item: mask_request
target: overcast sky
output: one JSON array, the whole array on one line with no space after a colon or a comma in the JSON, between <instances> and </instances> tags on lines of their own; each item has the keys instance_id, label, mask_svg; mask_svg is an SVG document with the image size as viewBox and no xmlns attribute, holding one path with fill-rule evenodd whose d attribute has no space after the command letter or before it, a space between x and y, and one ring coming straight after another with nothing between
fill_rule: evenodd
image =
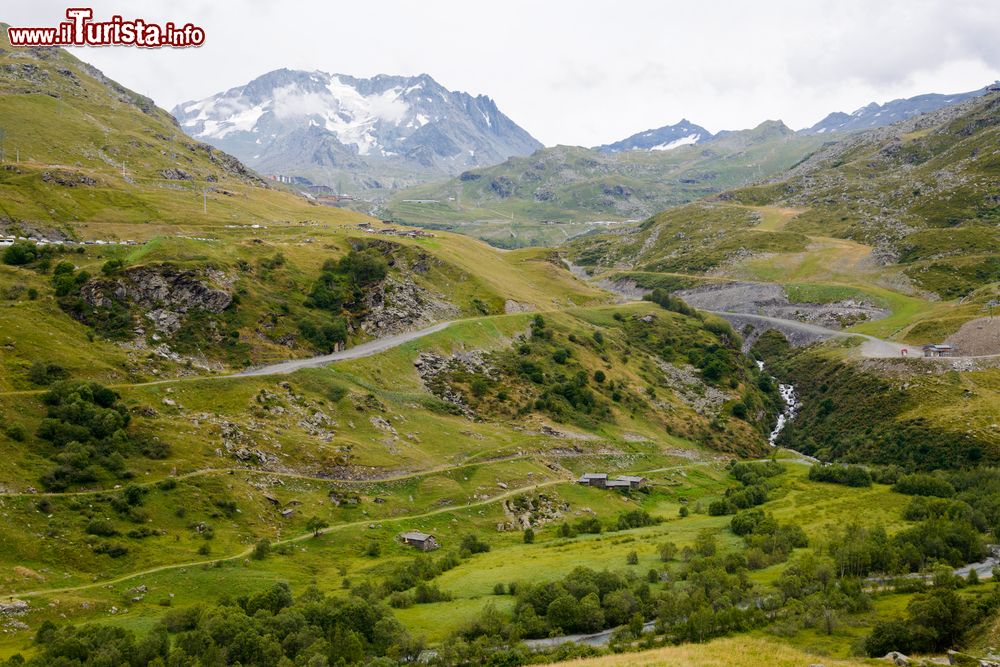
<instances>
[{"instance_id":1,"label":"overcast sky","mask_svg":"<svg viewBox=\"0 0 1000 667\"><path fill-rule=\"evenodd\" d=\"M597 145L686 118L713 131L751 127L766 119L782 119L795 130L812 124L831 111L851 111L863 105L929 92L953 93L976 89L1000 77L1000 3L996 0L807 0L777 1L503 0L499 3L470 0L265 1L173 0L169 2L92 0L68 5L94 7L96 20L116 14L158 22L193 23L207 30L206 45L196 49L80 48L73 52L123 84L149 96L168 110L181 101L206 97L281 67L365 76L428 73L446 87L493 97L501 110L545 144ZM67 1L17 0L5 2L0 19L15 25L51 26L63 19Z\"/></svg>"}]
</instances>

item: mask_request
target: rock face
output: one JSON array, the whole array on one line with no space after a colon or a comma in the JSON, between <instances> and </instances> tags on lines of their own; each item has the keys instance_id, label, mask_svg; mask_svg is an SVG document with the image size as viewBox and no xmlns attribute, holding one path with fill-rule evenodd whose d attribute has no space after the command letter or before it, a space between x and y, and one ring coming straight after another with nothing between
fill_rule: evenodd
<instances>
[{"instance_id":1,"label":"rock face","mask_svg":"<svg viewBox=\"0 0 1000 667\"><path fill-rule=\"evenodd\" d=\"M842 112L833 112L811 127L799 131L802 135L846 133L885 126L903 120L972 98L986 94L989 86L978 90L949 95L941 94L926 94L910 98L893 100L882 105L873 102L849 114Z\"/></svg>"},{"instance_id":2,"label":"rock face","mask_svg":"<svg viewBox=\"0 0 1000 667\"><path fill-rule=\"evenodd\" d=\"M832 329L840 329L860 322L880 319L888 316L889 312L863 300L849 299L826 303L793 302L781 286L773 284L733 282L676 291L675 295L694 307L707 310L759 315L815 324Z\"/></svg>"},{"instance_id":3,"label":"rock face","mask_svg":"<svg viewBox=\"0 0 1000 667\"><path fill-rule=\"evenodd\" d=\"M504 521L497 523L498 532L513 531L521 531L528 528L537 527L562 519L571 507L568 503L545 493L516 496L503 502ZM506 485L500 484L501 488L506 488Z\"/></svg>"},{"instance_id":4,"label":"rock face","mask_svg":"<svg viewBox=\"0 0 1000 667\"><path fill-rule=\"evenodd\" d=\"M301 182L341 186L346 180L361 188L399 187L447 175L454 176L471 167L496 164L512 156L529 155L542 145L503 113L489 97L448 90L427 75L411 77L381 75L366 79L339 74L279 69L263 75L246 84L201 100L181 103L172 112L187 133L234 154L259 171L300 178Z\"/></svg>"},{"instance_id":5,"label":"rock face","mask_svg":"<svg viewBox=\"0 0 1000 667\"><path fill-rule=\"evenodd\" d=\"M211 284L220 280L225 276L178 269L171 266L145 266L128 269L119 277L92 280L81 287L81 298L92 307L111 307L114 302L142 309L157 331L172 336L180 328L187 313L197 310L213 313L222 313L232 302L232 294Z\"/></svg>"},{"instance_id":6,"label":"rock face","mask_svg":"<svg viewBox=\"0 0 1000 667\"><path fill-rule=\"evenodd\" d=\"M491 367L482 351L476 350L447 357L429 352L422 352L413 363L425 387L438 398L455 406L468 418L476 420L476 415L461 393L450 386L447 379L449 373L460 370L470 373L480 373L492 378L496 378L496 370Z\"/></svg>"},{"instance_id":7,"label":"rock face","mask_svg":"<svg viewBox=\"0 0 1000 667\"><path fill-rule=\"evenodd\" d=\"M407 279L393 277L389 277L365 294L364 305L366 313L360 328L365 332L380 337L395 334L429 325L435 322L453 318L459 314L459 310L441 295L437 295Z\"/></svg>"}]
</instances>

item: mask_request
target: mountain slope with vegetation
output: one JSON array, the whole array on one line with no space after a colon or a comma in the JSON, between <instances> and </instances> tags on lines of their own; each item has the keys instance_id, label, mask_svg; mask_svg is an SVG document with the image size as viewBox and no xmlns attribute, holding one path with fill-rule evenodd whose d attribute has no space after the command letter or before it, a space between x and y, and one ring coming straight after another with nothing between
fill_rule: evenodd
<instances>
[{"instance_id":1,"label":"mountain slope with vegetation","mask_svg":"<svg viewBox=\"0 0 1000 667\"><path fill-rule=\"evenodd\" d=\"M725 192L719 197L668 210L620 234L593 234L572 244L570 255L576 263L597 267L621 267L640 271L714 273L791 281L808 269L794 258L809 249L812 263L832 274L864 271L886 286L900 291L952 300L998 280L997 257L998 165L997 146L1000 129L1000 95L993 93L896 124L856 135L823 147L774 182ZM767 261L774 267L768 276Z\"/></svg>"},{"instance_id":2,"label":"mountain slope with vegetation","mask_svg":"<svg viewBox=\"0 0 1000 667\"><path fill-rule=\"evenodd\" d=\"M1000 473L981 464L995 461L996 370L915 365L904 374L892 366L857 370L850 343L791 350L779 337L740 330L667 292L729 281L716 258L739 253L724 237L756 215L769 251L768 262L750 267L783 281L780 309L802 298L830 302L879 297L888 316L856 327L912 326L915 314L966 317L995 296L984 285L962 304L926 301L849 275L861 243L790 229L802 209L703 203L683 209L703 216L696 230L679 226L626 242L614 265L648 252L660 264L626 279L655 288L644 301L622 302L571 272L558 252L538 248L501 252L466 236L404 228L321 206L261 182L232 158L182 137L167 115L60 50L12 50L3 45L0 116L16 161L0 170L5 234L0 252L0 634L0 660L9 665L401 665L521 665L570 659L672 661L720 665L739 649L787 663L843 664L895 650L938 654L955 646L979 656L990 643L1000 598L986 566L962 571L1000 537ZM778 433L782 443L866 465L819 466L767 442L786 406L772 373L801 384L801 414ZM320 358L293 373L241 374L248 368L377 340L373 353ZM599 632L608 646L578 645L564 635ZM596 244L570 250L593 252L592 271L607 257ZM679 233L691 235L681 254L668 246ZM950 456L970 468L942 470ZM419 328L420 337L387 337ZM639 235L665 223L658 216Z\"/></svg>"},{"instance_id":3,"label":"mountain slope with vegetation","mask_svg":"<svg viewBox=\"0 0 1000 667\"><path fill-rule=\"evenodd\" d=\"M608 153L579 147L559 146L541 150L528 157L511 159L496 167L469 170L449 182L409 189L393 195L384 206L387 216L399 221L434 228L446 228L483 238L497 246L553 245L601 225L587 223L628 220L644 217L663 209L685 203L782 172L821 145L822 139L797 136L779 121L768 121L753 129L731 133L705 144L681 146L668 151L634 150Z\"/></svg>"},{"instance_id":4,"label":"mountain slope with vegetation","mask_svg":"<svg viewBox=\"0 0 1000 667\"><path fill-rule=\"evenodd\" d=\"M0 169L0 232L6 237L1 268L6 306L3 310L5 388L29 388L28 372L34 362L49 363L104 381L136 380L246 366L329 351L336 346L460 317L503 313L506 307L546 309L563 299L580 304L603 297L577 281L542 251L503 256L467 238L442 235L421 237L370 228L371 218L313 204L287 191L269 187L233 157L187 138L168 114L60 49L5 49L0 56L0 111L8 160Z\"/></svg>"},{"instance_id":5,"label":"mountain slope with vegetation","mask_svg":"<svg viewBox=\"0 0 1000 667\"><path fill-rule=\"evenodd\" d=\"M996 463L1000 437L996 429L996 348L995 341L1000 237L998 233L1000 93L994 92L902 122L851 136L822 147L778 179L665 211L619 233L592 234L569 244L568 259L621 290L669 289L707 309L776 317L892 339L911 356L920 356L923 343L953 342L964 360L864 359L859 339L841 339L819 347L790 348L785 342L760 354L778 378L796 387L803 405L778 442L820 458L933 468ZM775 324L758 320L748 341Z\"/></svg>"}]
</instances>

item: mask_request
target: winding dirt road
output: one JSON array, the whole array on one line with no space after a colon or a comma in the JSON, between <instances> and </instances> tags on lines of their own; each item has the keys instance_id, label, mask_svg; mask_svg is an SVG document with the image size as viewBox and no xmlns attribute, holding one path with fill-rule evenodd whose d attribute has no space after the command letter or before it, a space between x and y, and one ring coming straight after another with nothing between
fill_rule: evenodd
<instances>
[{"instance_id":1,"label":"winding dirt road","mask_svg":"<svg viewBox=\"0 0 1000 667\"><path fill-rule=\"evenodd\" d=\"M906 356L923 357L919 349L914 346L885 340L868 335L831 329L818 325L780 318L761 315L726 311L704 310L721 317L729 317L752 320L774 325L779 328L788 328L800 331L821 338L849 338L856 337L864 340L861 349L861 354L866 357L873 358L899 358L904 356L903 350L908 351Z\"/></svg>"},{"instance_id":2,"label":"winding dirt road","mask_svg":"<svg viewBox=\"0 0 1000 667\"><path fill-rule=\"evenodd\" d=\"M422 329L384 337L360 344L344 350L325 355L303 359L290 360L253 369L249 369L232 375L215 377L233 377L262 376L288 374L304 368L320 367L336 361L355 359L370 356L394 348L411 341L440 331L449 326L453 322L447 321Z\"/></svg>"},{"instance_id":3,"label":"winding dirt road","mask_svg":"<svg viewBox=\"0 0 1000 667\"><path fill-rule=\"evenodd\" d=\"M869 335L853 332L836 330L808 323L768 316L728 311L720 311L699 309L725 318L730 317L736 319L757 321L772 324L779 330L783 328L796 330L822 339L837 338L862 338L863 342L860 348L861 355L868 358L912 358L947 362L953 360L987 359L1000 357L1000 354L980 355L960 355L944 357L924 357L920 346L884 340Z\"/></svg>"}]
</instances>

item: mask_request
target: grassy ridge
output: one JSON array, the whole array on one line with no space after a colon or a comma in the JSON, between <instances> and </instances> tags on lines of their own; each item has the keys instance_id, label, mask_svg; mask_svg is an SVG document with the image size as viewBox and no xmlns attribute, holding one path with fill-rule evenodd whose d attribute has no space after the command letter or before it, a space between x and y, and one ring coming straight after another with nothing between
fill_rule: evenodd
<instances>
[{"instance_id":1,"label":"grassy ridge","mask_svg":"<svg viewBox=\"0 0 1000 667\"><path fill-rule=\"evenodd\" d=\"M766 123L757 128L735 133L705 145L681 147L670 151L632 151L617 153L603 153L583 148L563 146L543 149L526 158L513 158L495 167L472 170L443 184L430 184L405 190L391 197L385 208L390 216L403 222L466 233L502 247L560 244L570 237L602 228L593 221L616 221L641 218L661 209L684 204L786 169L821 144L816 138L796 136L779 124Z\"/></svg>"}]
</instances>

